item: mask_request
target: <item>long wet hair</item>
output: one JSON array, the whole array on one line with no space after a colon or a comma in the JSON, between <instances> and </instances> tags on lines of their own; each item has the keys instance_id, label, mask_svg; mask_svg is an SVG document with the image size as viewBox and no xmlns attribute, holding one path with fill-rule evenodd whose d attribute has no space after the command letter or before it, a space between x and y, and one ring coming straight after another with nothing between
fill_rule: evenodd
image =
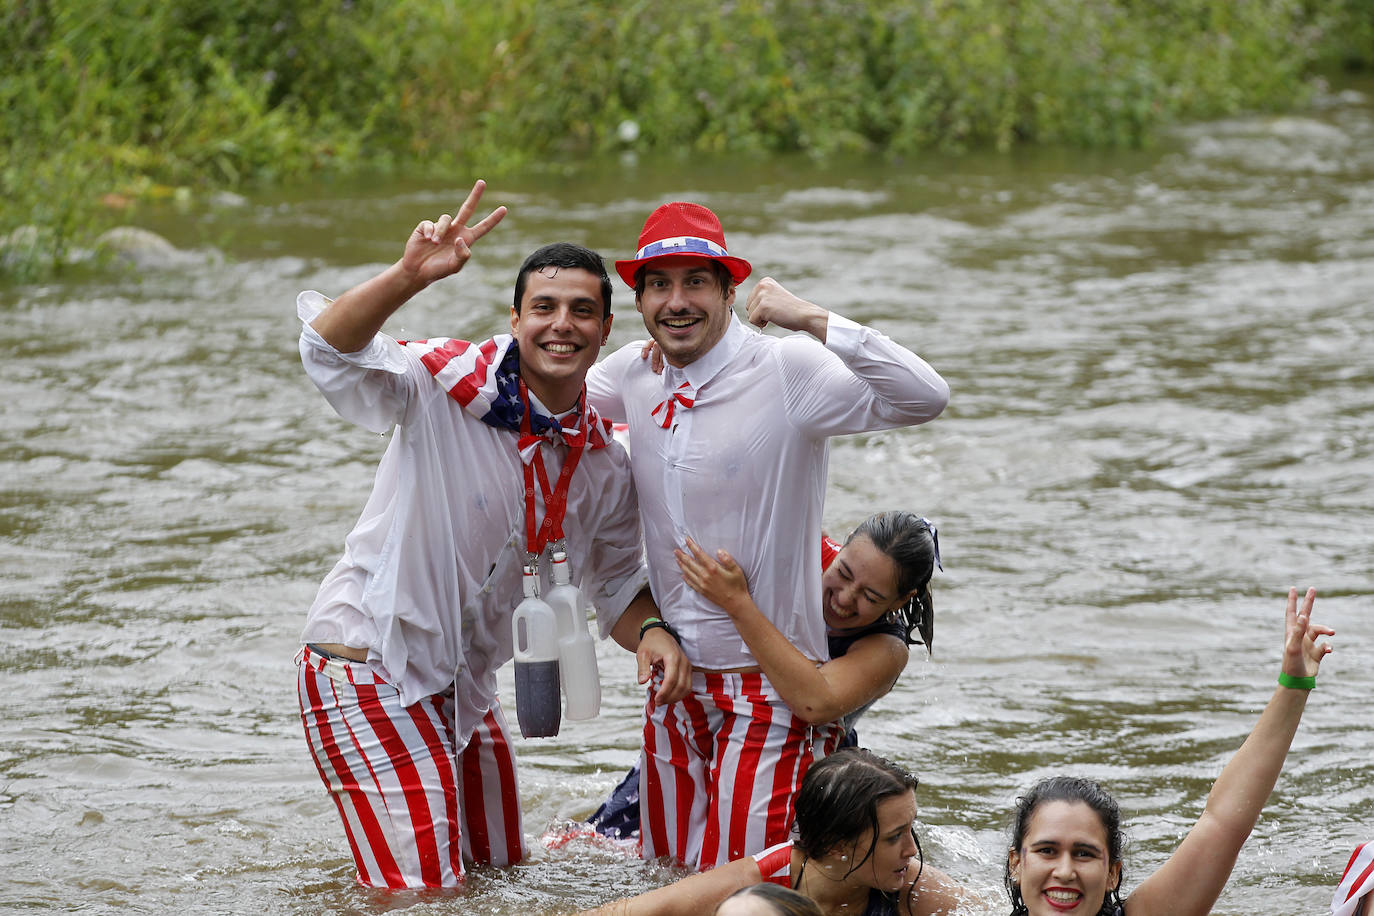
<instances>
[{"instance_id":1,"label":"long wet hair","mask_svg":"<svg viewBox=\"0 0 1374 916\"><path fill-rule=\"evenodd\" d=\"M756 897L766 902L772 912L779 916L822 916L819 906L814 900L799 892L781 885L765 881L761 883L747 886L732 893L717 905L716 912L729 900L747 897Z\"/></svg>"},{"instance_id":2,"label":"long wet hair","mask_svg":"<svg viewBox=\"0 0 1374 916\"><path fill-rule=\"evenodd\" d=\"M915 791L918 784L916 776L897 764L862 748L843 748L811 765L804 777L796 798L795 847L808 858L819 858L840 850L854 849L853 862L845 876L856 871L873 856L879 837L878 804L886 799ZM913 893L924 866L923 854L913 825L911 834L916 843L920 866L907 891L908 895ZM857 844L866 830L872 832L869 846L862 856L857 855ZM895 904L897 895L883 893Z\"/></svg>"},{"instance_id":3,"label":"long wet hair","mask_svg":"<svg viewBox=\"0 0 1374 916\"><path fill-rule=\"evenodd\" d=\"M1078 802L1087 805L1098 817L1106 833L1108 866L1122 862L1123 837L1120 808L1114 798L1096 781L1082 777L1058 776L1044 779L1036 783L1017 800L1009 847L1020 854L1025 842L1026 834L1032 815L1041 804L1054 801ZM1004 870L1004 883L1013 905L1012 916L1025 916L1028 911L1017 882L1013 878L1009 857ZM1123 916L1124 908L1119 891L1123 876L1119 872L1115 887L1109 889L1097 916Z\"/></svg>"},{"instance_id":4,"label":"long wet hair","mask_svg":"<svg viewBox=\"0 0 1374 916\"><path fill-rule=\"evenodd\" d=\"M846 540L846 545L857 536L864 536L893 561L897 570L897 594L913 593L904 605L887 612L905 627L907 645L923 644L931 654L933 642L933 603L930 584L934 569L940 564L937 528L927 519L904 510L890 510L873 515L857 527Z\"/></svg>"}]
</instances>

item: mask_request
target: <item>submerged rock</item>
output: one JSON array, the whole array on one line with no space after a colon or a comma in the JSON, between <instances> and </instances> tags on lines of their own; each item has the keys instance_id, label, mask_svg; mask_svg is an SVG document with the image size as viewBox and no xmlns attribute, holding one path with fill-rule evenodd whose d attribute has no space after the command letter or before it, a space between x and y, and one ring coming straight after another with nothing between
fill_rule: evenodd
<instances>
[{"instance_id":1,"label":"submerged rock","mask_svg":"<svg viewBox=\"0 0 1374 916\"><path fill-rule=\"evenodd\" d=\"M141 267L169 266L185 261L190 255L174 246L170 241L155 232L137 227L125 226L109 230L99 236L95 243L96 250Z\"/></svg>"},{"instance_id":2,"label":"submerged rock","mask_svg":"<svg viewBox=\"0 0 1374 916\"><path fill-rule=\"evenodd\" d=\"M242 208L248 206L249 202L247 198L242 195L228 191L217 191L210 195L209 200L210 205L217 208Z\"/></svg>"}]
</instances>

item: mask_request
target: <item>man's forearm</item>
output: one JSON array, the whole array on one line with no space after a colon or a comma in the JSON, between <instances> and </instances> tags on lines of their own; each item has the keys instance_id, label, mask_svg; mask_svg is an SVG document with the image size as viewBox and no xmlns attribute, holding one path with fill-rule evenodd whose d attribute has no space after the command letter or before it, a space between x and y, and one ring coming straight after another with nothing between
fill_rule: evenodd
<instances>
[{"instance_id":1,"label":"man's forearm","mask_svg":"<svg viewBox=\"0 0 1374 916\"><path fill-rule=\"evenodd\" d=\"M611 630L610 637L622 647L631 652L637 652L640 640L640 628L646 619L660 615L650 590L646 585L632 600Z\"/></svg>"},{"instance_id":2,"label":"man's forearm","mask_svg":"<svg viewBox=\"0 0 1374 916\"><path fill-rule=\"evenodd\" d=\"M949 385L932 366L914 352L878 331L831 313L827 348L844 362L851 373L868 387L875 399L883 405L883 413L903 425L927 422L940 414L948 404L950 394Z\"/></svg>"},{"instance_id":3,"label":"man's forearm","mask_svg":"<svg viewBox=\"0 0 1374 916\"><path fill-rule=\"evenodd\" d=\"M311 322L311 326L332 346L341 353L352 353L363 349L380 330L387 319L411 298L424 288L425 284L403 268L399 261L374 277L351 289L335 300Z\"/></svg>"}]
</instances>

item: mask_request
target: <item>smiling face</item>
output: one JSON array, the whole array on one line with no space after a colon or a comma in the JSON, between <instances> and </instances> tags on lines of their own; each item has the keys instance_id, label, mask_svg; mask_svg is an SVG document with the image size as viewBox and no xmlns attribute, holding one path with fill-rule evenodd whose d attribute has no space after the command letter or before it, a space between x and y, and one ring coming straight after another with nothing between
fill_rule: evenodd
<instances>
[{"instance_id":1,"label":"smiling face","mask_svg":"<svg viewBox=\"0 0 1374 916\"><path fill-rule=\"evenodd\" d=\"M893 607L910 597L897 594L898 569L895 562L865 535L855 535L839 552L822 577L824 622L833 630L850 630L868 626Z\"/></svg>"},{"instance_id":2,"label":"smiling face","mask_svg":"<svg viewBox=\"0 0 1374 916\"><path fill-rule=\"evenodd\" d=\"M573 408L580 394L587 372L595 361L610 331L612 318L604 315L600 278L581 268L550 267L530 272L522 297L520 312L512 310L511 323L512 332L519 344L521 375L529 388L550 411L557 413Z\"/></svg>"},{"instance_id":3,"label":"smiling face","mask_svg":"<svg viewBox=\"0 0 1374 916\"><path fill-rule=\"evenodd\" d=\"M723 291L709 262L701 258L677 255L653 259L645 268L644 290L636 296L636 307L642 314L647 331L658 345L668 363L680 369L701 357L721 339L728 327L735 294L733 287Z\"/></svg>"},{"instance_id":4,"label":"smiling face","mask_svg":"<svg viewBox=\"0 0 1374 916\"><path fill-rule=\"evenodd\" d=\"M1116 887L1120 879L1121 862L1109 863L1106 829L1097 813L1086 804L1076 801L1053 800L1040 803L1030 816L1023 846L1008 853L1012 879L1019 887L1030 916L1093 916L1098 913L1109 890Z\"/></svg>"}]
</instances>

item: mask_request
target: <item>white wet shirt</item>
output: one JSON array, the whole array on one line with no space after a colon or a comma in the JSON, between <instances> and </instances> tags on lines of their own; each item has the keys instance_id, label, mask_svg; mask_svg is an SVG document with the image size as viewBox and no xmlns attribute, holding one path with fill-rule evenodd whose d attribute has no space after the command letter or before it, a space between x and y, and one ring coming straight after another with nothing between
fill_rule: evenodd
<instances>
[{"instance_id":1,"label":"white wet shirt","mask_svg":"<svg viewBox=\"0 0 1374 916\"><path fill-rule=\"evenodd\" d=\"M726 613L685 584L672 552L690 536L709 553L723 547L739 562L758 606L791 642L812 660L828 659L821 603L819 543L830 437L916 424L937 417L948 401L948 385L925 361L880 333L831 312L825 345L804 333L781 338L763 335L733 317L725 335L709 352L683 369L667 367L660 378L640 355L642 342L627 345L594 367L587 380L589 400L603 416L628 423L632 462L640 503L652 589L663 616L679 630L685 652L693 665L720 670L757 664ZM662 428L650 412L685 380L694 391L694 406L676 409L670 428Z\"/></svg>"},{"instance_id":2,"label":"white wet shirt","mask_svg":"<svg viewBox=\"0 0 1374 916\"><path fill-rule=\"evenodd\" d=\"M380 434L395 429L377 470L373 491L346 542L343 556L322 583L302 633L302 640L369 648L368 663L399 690L406 705L443 690L456 679L459 740L479 722L496 693L495 671L512 657L511 613L522 597L521 569L525 544L524 483L515 432L495 428L466 412L433 377L416 355L382 333L357 353L339 353L308 324L329 301L316 292L305 292L298 297L297 312L303 323L299 349L308 375L342 417ZM603 638L647 580L641 557L641 536L627 454L617 442L606 448L585 450L571 481L564 526L574 578L594 605ZM568 449L542 444L549 474L556 476ZM536 517L542 521L545 511L540 493ZM547 551L542 578L550 586Z\"/></svg>"}]
</instances>

